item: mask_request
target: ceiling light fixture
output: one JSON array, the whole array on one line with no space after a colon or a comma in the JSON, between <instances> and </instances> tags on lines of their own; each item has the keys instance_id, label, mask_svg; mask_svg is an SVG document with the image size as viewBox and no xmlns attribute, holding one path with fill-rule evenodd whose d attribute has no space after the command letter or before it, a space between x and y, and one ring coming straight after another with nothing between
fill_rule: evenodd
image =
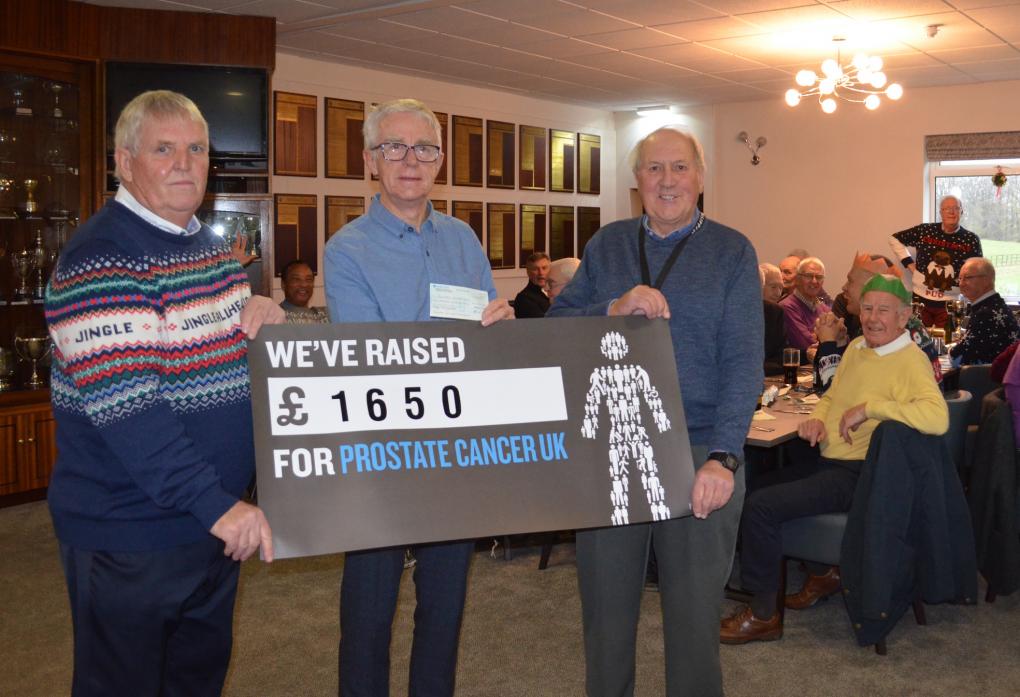
<instances>
[{"instance_id":1,"label":"ceiling light fixture","mask_svg":"<svg viewBox=\"0 0 1020 697\"><path fill-rule=\"evenodd\" d=\"M655 106L637 107L637 114L640 116L649 116L672 113L671 107L667 105L659 105Z\"/></svg>"},{"instance_id":2,"label":"ceiling light fixture","mask_svg":"<svg viewBox=\"0 0 1020 697\"><path fill-rule=\"evenodd\" d=\"M795 79L798 85L807 89L803 92L795 88L788 89L785 96L786 103L792 107L797 106L803 98L817 95L820 106L825 113L831 114L837 109L837 99L850 102L861 103L869 110L876 110L881 104L880 95L885 95L888 99L897 100L903 96L903 87L897 83L887 84L888 78L882 70L883 64L881 57L859 53L845 66L841 64L839 45L844 39L840 37L833 37L837 47L837 57L826 59L821 66L822 76L806 69L798 72Z\"/></svg>"}]
</instances>

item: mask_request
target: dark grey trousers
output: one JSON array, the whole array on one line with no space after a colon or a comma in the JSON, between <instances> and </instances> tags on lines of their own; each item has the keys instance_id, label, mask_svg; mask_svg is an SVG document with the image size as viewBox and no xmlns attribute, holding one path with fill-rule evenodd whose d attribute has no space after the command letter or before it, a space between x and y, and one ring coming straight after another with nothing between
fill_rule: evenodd
<instances>
[{"instance_id":1,"label":"dark grey trousers","mask_svg":"<svg viewBox=\"0 0 1020 697\"><path fill-rule=\"evenodd\" d=\"M667 697L721 697L723 693L719 651L719 633L724 587L730 574L744 494L743 468L736 475L733 498L703 521L690 517L652 523L579 531L576 537L578 575L582 607L586 661L586 690L588 697L632 697L634 689L636 635L649 546L653 544L657 560L665 642L666 690ZM693 447L695 467L701 467L707 455L706 447Z\"/></svg>"}]
</instances>

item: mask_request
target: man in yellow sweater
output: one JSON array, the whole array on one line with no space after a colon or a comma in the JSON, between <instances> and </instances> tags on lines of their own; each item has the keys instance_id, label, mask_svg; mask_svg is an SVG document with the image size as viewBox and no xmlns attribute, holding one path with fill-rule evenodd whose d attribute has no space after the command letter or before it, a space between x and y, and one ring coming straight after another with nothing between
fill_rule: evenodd
<instances>
[{"instance_id":1,"label":"man in yellow sweater","mask_svg":"<svg viewBox=\"0 0 1020 697\"><path fill-rule=\"evenodd\" d=\"M897 420L925 434L940 435L948 429L948 409L935 381L930 362L904 329L911 314L911 295L895 275L876 275L863 287L860 303L863 334L848 346L831 385L810 416L799 428L799 436L811 445L810 456L752 482L753 491L746 497L741 522L741 586L753 594L749 604L721 622L720 640L726 644L741 644L757 640L774 640L782 637L782 625L777 607L782 553L781 525L785 521L803 516L848 510L871 436L882 420ZM838 569L819 576L809 576L803 592L787 599L787 607L806 607L839 588Z\"/></svg>"}]
</instances>

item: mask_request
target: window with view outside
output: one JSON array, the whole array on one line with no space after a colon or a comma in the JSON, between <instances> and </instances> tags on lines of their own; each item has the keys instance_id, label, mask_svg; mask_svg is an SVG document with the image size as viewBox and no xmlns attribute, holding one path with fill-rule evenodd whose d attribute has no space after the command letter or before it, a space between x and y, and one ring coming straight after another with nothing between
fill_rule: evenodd
<instances>
[{"instance_id":1,"label":"window with view outside","mask_svg":"<svg viewBox=\"0 0 1020 697\"><path fill-rule=\"evenodd\" d=\"M961 224L980 237L984 254L996 268L996 289L1011 305L1020 302L1020 175L1020 160L1006 161L956 163L946 162L932 168L933 179L931 209L933 222L938 220L938 203L943 196L954 195L963 201L964 212ZM991 181L999 165L1007 176L1007 184L998 190Z\"/></svg>"}]
</instances>

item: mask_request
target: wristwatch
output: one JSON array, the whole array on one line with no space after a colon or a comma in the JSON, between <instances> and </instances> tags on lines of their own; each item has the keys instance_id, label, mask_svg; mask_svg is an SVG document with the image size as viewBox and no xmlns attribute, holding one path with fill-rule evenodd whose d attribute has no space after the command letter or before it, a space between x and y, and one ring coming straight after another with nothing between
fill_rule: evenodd
<instances>
[{"instance_id":1,"label":"wristwatch","mask_svg":"<svg viewBox=\"0 0 1020 697\"><path fill-rule=\"evenodd\" d=\"M721 451L714 451L709 453L708 459L717 461L725 468L731 472L735 473L740 468L740 461L738 457L732 453Z\"/></svg>"}]
</instances>

